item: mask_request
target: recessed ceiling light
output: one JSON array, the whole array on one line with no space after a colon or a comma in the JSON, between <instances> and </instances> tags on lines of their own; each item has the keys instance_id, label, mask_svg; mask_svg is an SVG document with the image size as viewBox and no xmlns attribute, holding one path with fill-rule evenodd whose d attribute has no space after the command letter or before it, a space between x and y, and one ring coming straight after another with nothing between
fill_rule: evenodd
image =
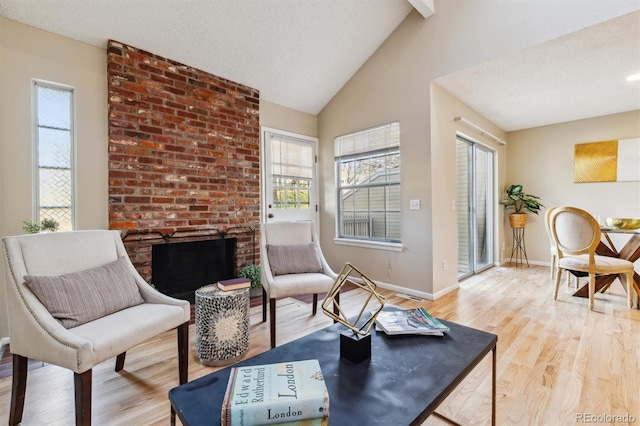
<instances>
[{"instance_id":1,"label":"recessed ceiling light","mask_svg":"<svg viewBox=\"0 0 640 426\"><path fill-rule=\"evenodd\" d=\"M640 73L635 74L631 75L626 78L627 81L636 81L640 80Z\"/></svg>"}]
</instances>

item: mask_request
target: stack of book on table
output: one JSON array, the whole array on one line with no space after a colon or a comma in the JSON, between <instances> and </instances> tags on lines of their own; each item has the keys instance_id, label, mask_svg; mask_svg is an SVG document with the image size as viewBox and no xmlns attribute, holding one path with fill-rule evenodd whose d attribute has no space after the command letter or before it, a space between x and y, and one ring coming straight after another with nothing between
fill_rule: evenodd
<instances>
[{"instance_id":1,"label":"stack of book on table","mask_svg":"<svg viewBox=\"0 0 640 426\"><path fill-rule=\"evenodd\" d=\"M218 281L217 284L220 289L224 291L228 291L246 288L248 288L251 286L251 282L248 278L239 277L241 278L236 278L225 280Z\"/></svg>"},{"instance_id":2,"label":"stack of book on table","mask_svg":"<svg viewBox=\"0 0 640 426\"><path fill-rule=\"evenodd\" d=\"M328 426L329 406L329 397L318 359L251 366L232 367L221 411L221 426L247 426L277 424L282 425L311 426Z\"/></svg>"},{"instance_id":3,"label":"stack of book on table","mask_svg":"<svg viewBox=\"0 0 640 426\"><path fill-rule=\"evenodd\" d=\"M376 323L377 327L389 335L415 334L422 335L426 335L443 336L445 332L449 332L449 327L440 322L439 320L433 317L423 308L408 309L383 310L376 316Z\"/></svg>"}]
</instances>

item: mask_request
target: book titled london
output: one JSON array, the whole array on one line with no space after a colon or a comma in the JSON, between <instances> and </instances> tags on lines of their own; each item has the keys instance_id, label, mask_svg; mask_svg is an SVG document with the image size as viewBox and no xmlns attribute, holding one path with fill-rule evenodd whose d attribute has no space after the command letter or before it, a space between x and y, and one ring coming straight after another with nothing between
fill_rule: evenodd
<instances>
[{"instance_id":1,"label":"book titled london","mask_svg":"<svg viewBox=\"0 0 640 426\"><path fill-rule=\"evenodd\" d=\"M248 426L295 422L308 419L327 418L329 414L329 397L318 359L251 366L232 367L221 411L221 425L226 426Z\"/></svg>"}]
</instances>

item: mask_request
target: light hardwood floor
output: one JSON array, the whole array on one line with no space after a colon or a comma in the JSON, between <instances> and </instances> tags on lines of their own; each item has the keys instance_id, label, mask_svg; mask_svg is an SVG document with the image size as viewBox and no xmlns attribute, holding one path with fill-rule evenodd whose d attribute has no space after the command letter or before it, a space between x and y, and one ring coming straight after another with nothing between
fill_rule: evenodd
<instances>
[{"instance_id":1,"label":"light hardwood floor","mask_svg":"<svg viewBox=\"0 0 640 426\"><path fill-rule=\"evenodd\" d=\"M640 423L640 310L627 308L623 289L617 281L608 294L596 296L595 313L588 310L587 299L572 298L570 290L563 284L557 301L553 300L548 267L533 266L529 268L492 269L461 283L461 288L435 301L417 302L398 297L394 292L382 290L389 303L405 307L424 306L436 316L498 335L497 389L497 417L499 425L569 425L581 423L577 416L626 416ZM177 384L176 332L168 332L129 351L124 371L115 374L113 359L94 368L93 391L93 424L98 425L169 425L169 411L167 392ZM23 425L72 425L74 416L72 372L48 365L29 372ZM488 424L490 419L491 356L488 355L439 408L438 412L465 425ZM320 313L313 318L310 306L294 299L279 300L278 345L331 324L331 319ZM268 323L261 323L261 306L251 309L251 343L248 358L269 348ZM191 351L189 377L191 381L218 369L200 365L194 350L194 329L191 325ZM7 422L12 378L0 379L0 422ZM344 295L341 302L348 312L357 313L363 296L357 289ZM442 425L442 421L432 416L423 425ZM603 424L634 424L609 418Z\"/></svg>"}]
</instances>

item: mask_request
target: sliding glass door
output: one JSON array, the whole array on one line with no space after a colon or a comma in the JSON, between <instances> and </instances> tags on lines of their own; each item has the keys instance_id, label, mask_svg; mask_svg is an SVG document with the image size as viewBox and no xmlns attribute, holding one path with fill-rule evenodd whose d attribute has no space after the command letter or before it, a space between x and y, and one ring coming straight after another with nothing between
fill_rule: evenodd
<instances>
[{"instance_id":1,"label":"sliding glass door","mask_svg":"<svg viewBox=\"0 0 640 426\"><path fill-rule=\"evenodd\" d=\"M493 237L494 209L495 203L493 198L494 153L488 148L462 138L457 137L457 213L458 235L458 279L464 279L489 267L493 264Z\"/></svg>"}]
</instances>

